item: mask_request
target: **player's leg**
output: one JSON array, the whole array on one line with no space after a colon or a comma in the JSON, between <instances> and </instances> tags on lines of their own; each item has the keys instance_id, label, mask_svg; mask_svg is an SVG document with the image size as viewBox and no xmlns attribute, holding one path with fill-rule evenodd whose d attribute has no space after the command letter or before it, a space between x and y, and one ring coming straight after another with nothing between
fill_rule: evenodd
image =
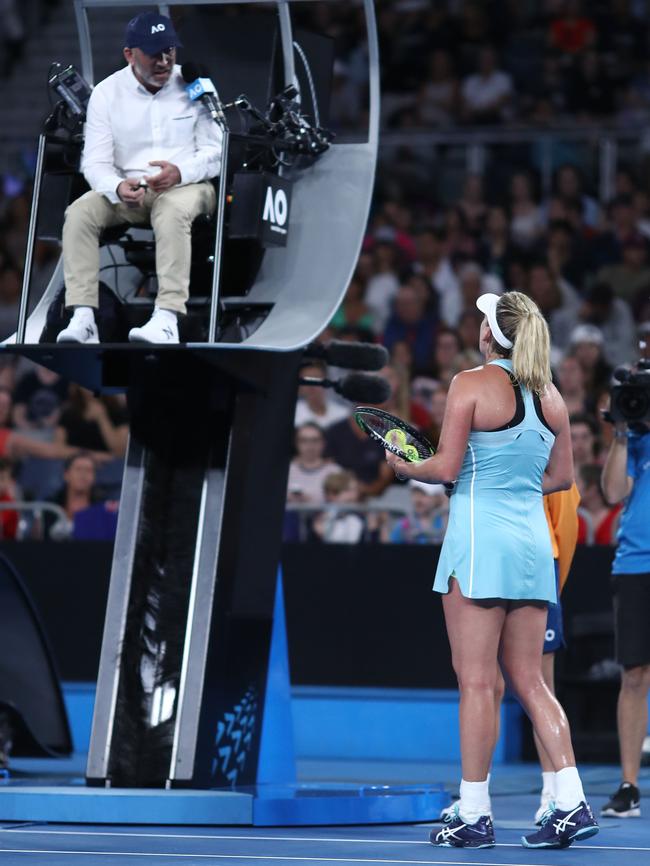
<instances>
[{"instance_id":1,"label":"player's leg","mask_svg":"<svg viewBox=\"0 0 650 866\"><path fill-rule=\"evenodd\" d=\"M540 804L535 814L535 823L539 825L544 815L555 799L555 773L552 761L535 730L532 731L542 773L542 789L540 797ZM555 697L554 676L554 670L555 652L544 652L542 659L542 675L545 683L551 694Z\"/></svg>"},{"instance_id":2,"label":"player's leg","mask_svg":"<svg viewBox=\"0 0 650 866\"><path fill-rule=\"evenodd\" d=\"M564 711L546 684L542 672L542 653L547 617L546 605L542 603L512 602L505 621L501 639L500 656L501 665L507 680L529 716L542 745L548 754L555 772L565 767L575 766L575 759L571 743L569 727Z\"/></svg>"},{"instance_id":3,"label":"player's leg","mask_svg":"<svg viewBox=\"0 0 650 866\"><path fill-rule=\"evenodd\" d=\"M455 817L440 831L432 831L431 841L438 845L461 847L491 847L494 842L488 786L488 775L491 762L496 728L495 715L495 692L498 675L497 656L501 629L505 618L505 603L500 601L484 602L471 600L464 597L456 580L450 579L450 592L443 596L443 606L452 655L452 663L458 680L460 696L459 716L462 765L462 779L460 789L460 800L454 805Z\"/></svg>"},{"instance_id":4,"label":"player's leg","mask_svg":"<svg viewBox=\"0 0 650 866\"><path fill-rule=\"evenodd\" d=\"M505 603L498 601L486 603L464 598L456 580L450 579L450 592L442 597L445 618L452 656L452 663L459 683L460 703L459 711L463 778L469 781L480 781L485 779L490 768L496 727L495 691L499 675L497 658L501 631L505 617Z\"/></svg>"},{"instance_id":5,"label":"player's leg","mask_svg":"<svg viewBox=\"0 0 650 866\"><path fill-rule=\"evenodd\" d=\"M512 602L504 623L500 652L501 665L508 682L515 692L527 713L555 771L556 809L545 818L540 830L521 840L526 847L566 847L577 839L588 838L599 830L587 803L575 762L568 723L565 713L545 682L542 673L542 653L547 617L546 604L531 602Z\"/></svg>"}]
</instances>

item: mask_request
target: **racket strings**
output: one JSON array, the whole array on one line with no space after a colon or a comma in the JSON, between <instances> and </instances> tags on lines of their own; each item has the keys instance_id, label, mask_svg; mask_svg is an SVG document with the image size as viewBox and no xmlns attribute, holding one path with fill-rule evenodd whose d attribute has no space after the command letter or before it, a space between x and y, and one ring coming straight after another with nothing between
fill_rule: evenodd
<instances>
[{"instance_id":1,"label":"racket strings","mask_svg":"<svg viewBox=\"0 0 650 866\"><path fill-rule=\"evenodd\" d=\"M432 450L429 445L421 440L406 428L396 425L397 418L384 418L374 414L362 412L358 414L367 432L377 441L383 444L390 451L409 460L423 460L431 456Z\"/></svg>"}]
</instances>

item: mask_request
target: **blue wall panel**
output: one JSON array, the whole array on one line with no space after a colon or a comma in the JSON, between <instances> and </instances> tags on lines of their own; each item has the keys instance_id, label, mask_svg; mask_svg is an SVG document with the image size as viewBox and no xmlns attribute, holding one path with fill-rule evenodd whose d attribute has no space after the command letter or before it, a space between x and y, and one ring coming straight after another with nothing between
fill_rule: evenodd
<instances>
[{"instance_id":1,"label":"blue wall panel","mask_svg":"<svg viewBox=\"0 0 650 866\"><path fill-rule=\"evenodd\" d=\"M374 689L314 687L292 688L292 701L295 750L297 758L397 760L412 761L460 760L458 729L458 692L451 690ZM75 750L81 752L87 751L90 734L95 684L66 683L64 690ZM506 698L501 709L501 735L495 751L494 762L514 761L521 757L523 711L515 701Z\"/></svg>"}]
</instances>

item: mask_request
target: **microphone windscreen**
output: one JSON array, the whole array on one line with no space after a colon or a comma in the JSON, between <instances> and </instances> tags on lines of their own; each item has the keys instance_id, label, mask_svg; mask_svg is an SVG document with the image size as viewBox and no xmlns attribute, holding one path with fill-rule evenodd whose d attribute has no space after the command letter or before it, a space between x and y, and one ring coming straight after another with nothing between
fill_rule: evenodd
<instances>
[{"instance_id":1,"label":"microphone windscreen","mask_svg":"<svg viewBox=\"0 0 650 866\"><path fill-rule=\"evenodd\" d=\"M191 61L189 61L182 64L181 69L181 76L185 82L190 83L201 77L199 66Z\"/></svg>"},{"instance_id":2,"label":"microphone windscreen","mask_svg":"<svg viewBox=\"0 0 650 866\"><path fill-rule=\"evenodd\" d=\"M334 340L326 344L314 343L307 347L306 354L310 356L326 360L328 364L346 369L373 371L380 370L388 364L389 356L385 347L377 344Z\"/></svg>"},{"instance_id":3,"label":"microphone windscreen","mask_svg":"<svg viewBox=\"0 0 650 866\"><path fill-rule=\"evenodd\" d=\"M337 384L334 389L346 399L353 402L369 404L381 404L387 401L391 395L391 387L388 381L382 377L363 373L350 373L343 377Z\"/></svg>"}]
</instances>

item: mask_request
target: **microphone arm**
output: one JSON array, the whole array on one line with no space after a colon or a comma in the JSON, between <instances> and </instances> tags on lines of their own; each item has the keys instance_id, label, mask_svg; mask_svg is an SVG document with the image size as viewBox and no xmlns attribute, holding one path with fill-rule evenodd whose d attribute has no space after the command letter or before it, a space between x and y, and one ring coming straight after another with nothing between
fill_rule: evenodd
<instances>
[{"instance_id":1,"label":"microphone arm","mask_svg":"<svg viewBox=\"0 0 650 866\"><path fill-rule=\"evenodd\" d=\"M387 380L380 376L366 373L348 373L339 380L332 380L327 378L299 377L299 385L332 388L346 400L357 403L382 404L391 397L391 388Z\"/></svg>"},{"instance_id":2,"label":"microphone arm","mask_svg":"<svg viewBox=\"0 0 650 866\"><path fill-rule=\"evenodd\" d=\"M229 130L229 126L228 121L224 112L224 106L221 102L217 91L215 89L215 106L217 117L214 118L216 122L224 132Z\"/></svg>"},{"instance_id":3,"label":"microphone arm","mask_svg":"<svg viewBox=\"0 0 650 866\"><path fill-rule=\"evenodd\" d=\"M327 388L335 388L337 384L337 381L326 378L306 377L299 377L299 385L320 387Z\"/></svg>"}]
</instances>

